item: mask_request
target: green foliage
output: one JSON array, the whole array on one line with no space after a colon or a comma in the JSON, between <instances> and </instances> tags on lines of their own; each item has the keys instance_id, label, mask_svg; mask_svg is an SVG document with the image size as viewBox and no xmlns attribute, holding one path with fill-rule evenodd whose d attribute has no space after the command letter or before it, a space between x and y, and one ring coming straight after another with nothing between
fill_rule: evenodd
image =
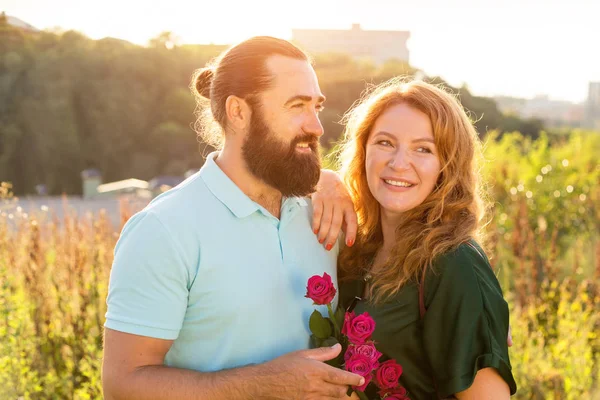
<instances>
[{"instance_id":1,"label":"green foliage","mask_svg":"<svg viewBox=\"0 0 600 400\"><path fill-rule=\"evenodd\" d=\"M600 376L600 265L599 165L595 150L599 148L600 134L576 131L569 135L553 136L542 133L536 141L516 133L488 136L485 146L486 165L482 173L489 181L488 190L494 201L490 222L487 227L488 240L487 249L509 302L514 345L510 351L512 365L519 389L515 399L592 399L599 394ZM98 399L102 398L100 377L105 299L116 234L101 214L93 219L68 215L62 222L43 215L27 216L11 205L10 185L4 184L0 188L0 199L5 208L0 211L0 399ZM316 345L324 345L323 340L313 336ZM169 125L163 129L176 131L176 127Z\"/></svg>"},{"instance_id":2,"label":"green foliage","mask_svg":"<svg viewBox=\"0 0 600 400\"><path fill-rule=\"evenodd\" d=\"M144 48L115 38L92 40L74 31L60 33L44 32L29 34L0 21L0 181L12 181L17 194L35 193L35 185L45 184L50 194L79 194L82 189L80 173L85 168L99 168L105 182L129 178L150 179L160 174L180 173L189 169L200 167L203 161L196 136L191 127L194 121L194 100L188 88L193 71L223 51L227 46L202 46L178 45L178 40L171 32L162 32ZM378 67L368 60L354 60L346 54L316 54L315 64L321 87L328 99L321 119L326 131L321 143L327 148L340 137L343 127L339 122L342 116L361 95L367 83L375 84L399 75L414 76L418 71L402 60L390 60ZM459 95L482 134L491 129L514 129L537 135L537 125L529 125L517 118L503 116L492 99L472 96L466 87L452 90ZM429 78L436 83L445 84L440 78Z\"/></svg>"},{"instance_id":3,"label":"green foliage","mask_svg":"<svg viewBox=\"0 0 600 400\"><path fill-rule=\"evenodd\" d=\"M315 310L311 315L309 321L309 328L316 338L321 339L326 339L331 336L333 331L331 323L327 319L323 317L319 311Z\"/></svg>"},{"instance_id":4,"label":"green foliage","mask_svg":"<svg viewBox=\"0 0 600 400\"><path fill-rule=\"evenodd\" d=\"M54 221L50 215L28 215L17 207L9 213L2 212L0 221L0 399L101 399L100 373L102 350L102 336L108 278L116 236L103 214L93 219L68 216L62 221Z\"/></svg>"},{"instance_id":5,"label":"green foliage","mask_svg":"<svg viewBox=\"0 0 600 400\"><path fill-rule=\"evenodd\" d=\"M531 279L526 287L522 277L515 280L520 299L525 297L527 291L534 291L545 278L556 278L589 276L594 273L598 236L600 229L600 166L595 149L600 148L600 135L594 132L575 131L569 136L550 136L543 132L536 141L517 133L504 134L499 141L495 133L487 137L485 155L486 161L483 173L490 180L489 193L493 201L493 219L490 225L492 252L498 257L498 266L512 271L519 270L521 275L528 273Z\"/></svg>"},{"instance_id":6,"label":"green foliage","mask_svg":"<svg viewBox=\"0 0 600 400\"><path fill-rule=\"evenodd\" d=\"M513 371L519 386L518 398L529 399L591 399L592 393L600 381L600 343L597 330L600 326L600 299L596 291L595 299L591 297L589 284L573 285L573 281L567 280L559 284L556 280L545 284L540 293L547 298L545 302L536 302L524 308L514 306L511 310L512 332L516 342L510 352Z\"/></svg>"},{"instance_id":7,"label":"green foliage","mask_svg":"<svg viewBox=\"0 0 600 400\"><path fill-rule=\"evenodd\" d=\"M578 131L554 135L540 131L539 121L524 121L500 114L492 100L471 96L467 88L455 89L482 134L494 128L486 137L484 175L493 205L486 230L488 235L487 249L510 304L514 343L510 354L519 389L517 399L592 399L600 395L600 194L599 133ZM51 193L80 192L80 170L92 166L102 169L105 181L133 177L147 179L159 173L180 173L199 164L198 145L190 127L194 105L187 88L192 71L224 49L220 47L177 46L177 39L165 32L144 49L116 39L91 40L75 32L26 34L7 25L0 16L0 180L13 181L19 193L32 192L36 183L47 183ZM62 222L45 215L26 215L15 206L10 185L0 185L0 399L101 399L100 377L105 299L116 234L103 215L88 217L67 215ZM327 133L322 143L333 146L344 128L337 122L363 91L366 83L378 83L392 76L417 73L403 62L391 61L378 68L369 62L352 60L341 54L316 56L317 73L328 100L322 120ZM336 170L336 159L326 158L326 166Z\"/></svg>"}]
</instances>

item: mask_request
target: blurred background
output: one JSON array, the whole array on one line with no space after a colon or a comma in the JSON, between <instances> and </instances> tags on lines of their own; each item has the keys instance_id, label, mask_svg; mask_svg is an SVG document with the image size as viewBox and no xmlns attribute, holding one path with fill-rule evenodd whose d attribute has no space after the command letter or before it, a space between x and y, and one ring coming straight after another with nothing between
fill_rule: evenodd
<instances>
[{"instance_id":1,"label":"blurred background","mask_svg":"<svg viewBox=\"0 0 600 400\"><path fill-rule=\"evenodd\" d=\"M100 369L106 292L114 245L125 220L155 197L200 169L211 148L198 140L193 129L195 103L189 89L192 73L230 45L254 35L272 35L293 41L314 56L317 74L327 101L321 119L326 132L321 141L326 154L333 150L344 128L339 119L368 86L398 75L408 75L445 86L455 93L468 111L485 145L485 175L493 208L489 217L487 249L510 305L514 342L510 355L519 388L517 399L600 399L600 23L600 2L594 0L546 1L523 0L315 1L292 3L265 0L206 2L78 1L0 0L0 313L0 399L101 399ZM326 166L336 167L331 158L325 157Z\"/></svg>"}]
</instances>

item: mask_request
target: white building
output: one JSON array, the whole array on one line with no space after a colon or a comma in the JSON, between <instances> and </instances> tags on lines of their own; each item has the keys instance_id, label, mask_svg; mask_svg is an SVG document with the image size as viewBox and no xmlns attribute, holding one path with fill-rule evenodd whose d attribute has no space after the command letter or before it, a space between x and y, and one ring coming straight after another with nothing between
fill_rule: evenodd
<instances>
[{"instance_id":1,"label":"white building","mask_svg":"<svg viewBox=\"0 0 600 400\"><path fill-rule=\"evenodd\" d=\"M356 58L368 58L379 64L391 59L397 59L409 62L409 53L407 42L411 33L407 31L386 31L362 30L359 24L353 24L351 30L332 30L292 29L292 41L296 43L310 53L327 53L331 52L346 53Z\"/></svg>"},{"instance_id":2,"label":"white building","mask_svg":"<svg viewBox=\"0 0 600 400\"><path fill-rule=\"evenodd\" d=\"M0 13L7 19L7 23L12 26L16 27L25 31L32 32L39 32L39 29L38 29L22 20L13 16L6 15L5 12Z\"/></svg>"},{"instance_id":3,"label":"white building","mask_svg":"<svg viewBox=\"0 0 600 400\"><path fill-rule=\"evenodd\" d=\"M589 84L588 97L586 103L586 124L589 128L596 129L600 129L600 81L598 82L590 82Z\"/></svg>"}]
</instances>

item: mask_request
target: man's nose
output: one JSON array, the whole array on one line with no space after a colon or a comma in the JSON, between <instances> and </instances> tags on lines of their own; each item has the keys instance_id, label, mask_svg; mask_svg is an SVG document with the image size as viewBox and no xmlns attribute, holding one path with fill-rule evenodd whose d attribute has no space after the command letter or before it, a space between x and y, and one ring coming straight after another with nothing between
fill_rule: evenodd
<instances>
[{"instance_id":1,"label":"man's nose","mask_svg":"<svg viewBox=\"0 0 600 400\"><path fill-rule=\"evenodd\" d=\"M317 112L311 112L304 124L304 131L308 133L312 134L318 137L322 136L324 134L324 130L320 120L318 116Z\"/></svg>"}]
</instances>

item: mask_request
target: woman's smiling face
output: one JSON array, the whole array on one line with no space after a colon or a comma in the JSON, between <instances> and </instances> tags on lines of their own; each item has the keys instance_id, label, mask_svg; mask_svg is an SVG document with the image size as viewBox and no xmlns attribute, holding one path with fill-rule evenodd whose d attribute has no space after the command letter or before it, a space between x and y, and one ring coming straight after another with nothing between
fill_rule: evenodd
<instances>
[{"instance_id":1,"label":"woman's smiling face","mask_svg":"<svg viewBox=\"0 0 600 400\"><path fill-rule=\"evenodd\" d=\"M426 114L404 103L390 107L381 114L375 122L367 140L366 149L366 161L365 165L368 184L371 192L380 205L383 215L394 217L421 204L433 190L437 182L441 167L435 143L430 120Z\"/></svg>"}]
</instances>

